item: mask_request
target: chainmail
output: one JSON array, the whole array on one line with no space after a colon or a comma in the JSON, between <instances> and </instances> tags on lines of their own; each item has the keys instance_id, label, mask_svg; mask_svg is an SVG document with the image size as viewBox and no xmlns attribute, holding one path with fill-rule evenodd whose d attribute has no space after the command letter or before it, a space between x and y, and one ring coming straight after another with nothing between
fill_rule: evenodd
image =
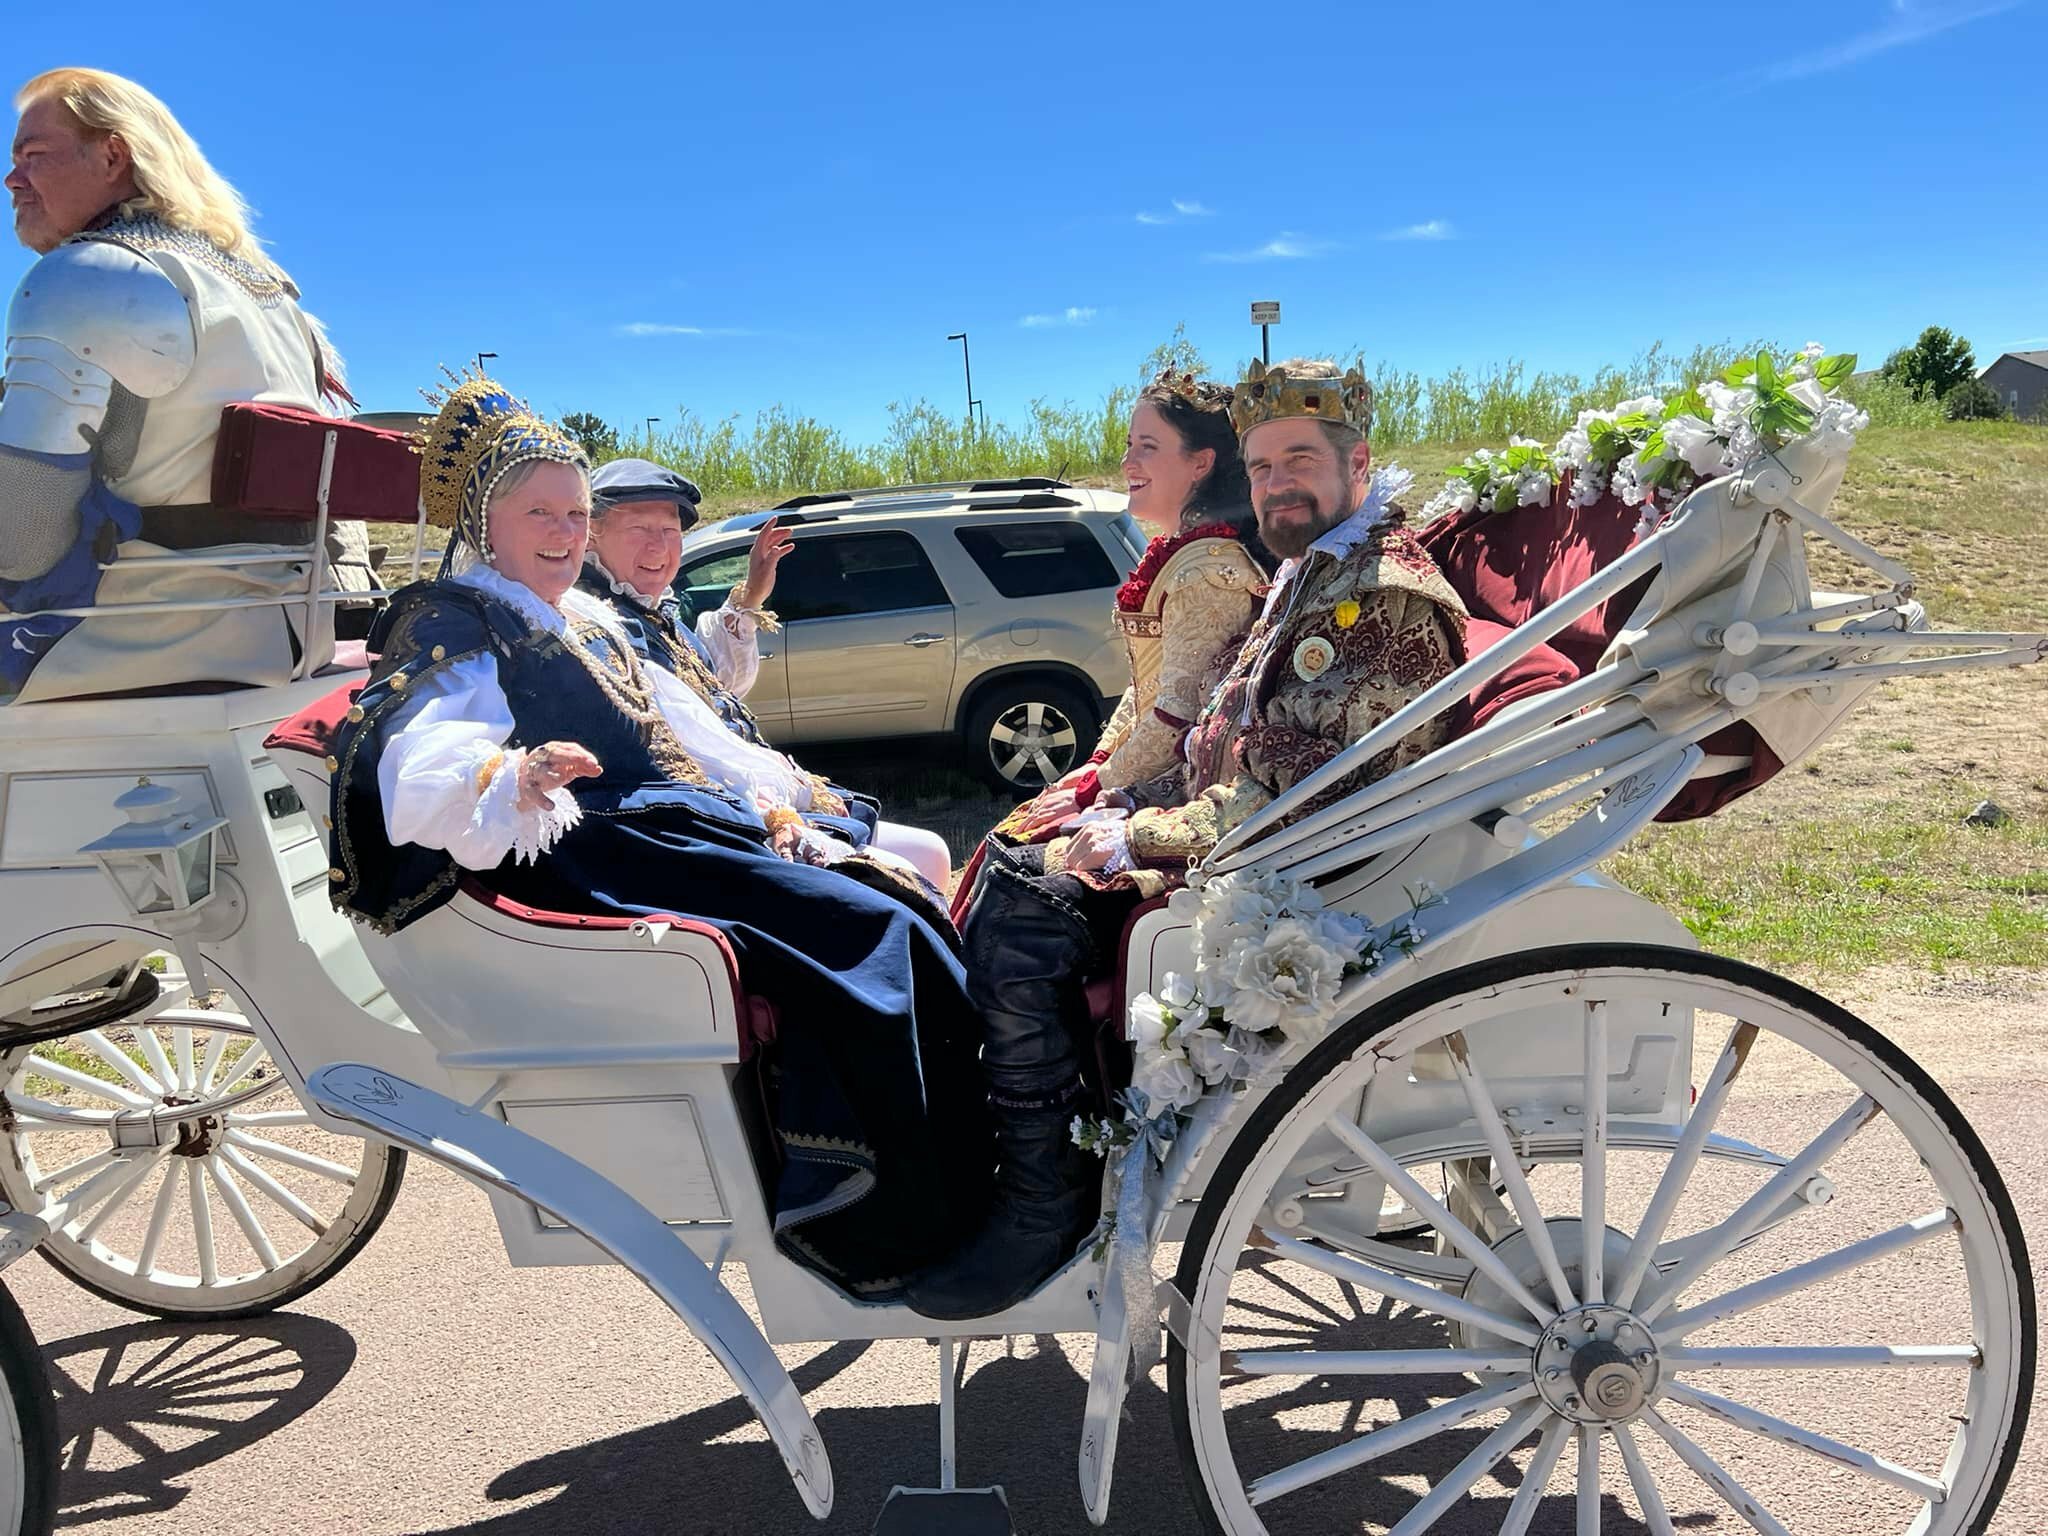
<instances>
[{"instance_id":1,"label":"chainmail","mask_svg":"<svg viewBox=\"0 0 2048 1536\"><path fill-rule=\"evenodd\" d=\"M89 488L90 470L82 465L76 468L53 466L0 445L0 579L20 581L40 577L56 566L75 544L80 529L79 502Z\"/></svg>"},{"instance_id":2,"label":"chainmail","mask_svg":"<svg viewBox=\"0 0 2048 1536\"><path fill-rule=\"evenodd\" d=\"M94 470L101 481L110 482L124 478L132 468L139 446L148 409L148 401L132 393L117 381L113 383L105 417L94 437Z\"/></svg>"}]
</instances>

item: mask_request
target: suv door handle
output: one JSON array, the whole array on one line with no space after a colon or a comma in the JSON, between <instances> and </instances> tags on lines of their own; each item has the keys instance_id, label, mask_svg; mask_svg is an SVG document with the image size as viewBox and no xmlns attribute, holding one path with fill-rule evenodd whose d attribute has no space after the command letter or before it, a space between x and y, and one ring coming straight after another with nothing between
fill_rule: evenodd
<instances>
[{"instance_id":1,"label":"suv door handle","mask_svg":"<svg viewBox=\"0 0 2048 1536\"><path fill-rule=\"evenodd\" d=\"M917 648L927 647L946 638L942 634L927 632L920 632L905 639L902 644Z\"/></svg>"}]
</instances>

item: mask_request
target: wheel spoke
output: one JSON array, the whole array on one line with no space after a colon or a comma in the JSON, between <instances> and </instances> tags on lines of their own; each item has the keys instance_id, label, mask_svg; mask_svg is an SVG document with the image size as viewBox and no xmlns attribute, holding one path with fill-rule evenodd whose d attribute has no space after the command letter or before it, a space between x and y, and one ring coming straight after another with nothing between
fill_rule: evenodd
<instances>
[{"instance_id":1,"label":"wheel spoke","mask_svg":"<svg viewBox=\"0 0 2048 1536\"><path fill-rule=\"evenodd\" d=\"M218 1189L224 1202L266 1271L271 1272L281 1267L282 1263L273 1244L232 1175L216 1158L204 1159L206 1172Z\"/></svg>"},{"instance_id":2,"label":"wheel spoke","mask_svg":"<svg viewBox=\"0 0 2048 1536\"><path fill-rule=\"evenodd\" d=\"M1523 1480L1510 1503L1498 1536L1525 1536L1540 1504L1572 1429L1569 1422L1560 1417L1551 1420L1531 1458Z\"/></svg>"},{"instance_id":3,"label":"wheel spoke","mask_svg":"<svg viewBox=\"0 0 2048 1536\"><path fill-rule=\"evenodd\" d=\"M72 1177L83 1177L94 1174L118 1160L120 1155L116 1149L109 1147L79 1159L37 1179L32 1186L37 1194L50 1194L57 1185Z\"/></svg>"},{"instance_id":4,"label":"wheel spoke","mask_svg":"<svg viewBox=\"0 0 2048 1536\"><path fill-rule=\"evenodd\" d=\"M1058 778L1058 772L1056 766L1043 748L1032 751L1031 760L1048 785Z\"/></svg>"},{"instance_id":5,"label":"wheel spoke","mask_svg":"<svg viewBox=\"0 0 2048 1536\"><path fill-rule=\"evenodd\" d=\"M176 1066L176 1079L179 1092L183 1094L191 1093L196 1083L193 1033L190 1025L173 1026L172 1035Z\"/></svg>"},{"instance_id":6,"label":"wheel spoke","mask_svg":"<svg viewBox=\"0 0 2048 1536\"><path fill-rule=\"evenodd\" d=\"M1682 1402L1724 1422L1777 1443L1788 1445L1901 1489L1937 1505L1947 1499L1946 1485L1898 1464L1726 1398L1677 1382L1670 1382L1665 1389L1668 1401Z\"/></svg>"},{"instance_id":7,"label":"wheel spoke","mask_svg":"<svg viewBox=\"0 0 2048 1536\"><path fill-rule=\"evenodd\" d=\"M108 1163L68 1195L59 1197L63 1208L61 1227L67 1231L102 1202L119 1193L127 1184L143 1175L162 1153L153 1148L140 1153L110 1153Z\"/></svg>"},{"instance_id":8,"label":"wheel spoke","mask_svg":"<svg viewBox=\"0 0 2048 1536\"><path fill-rule=\"evenodd\" d=\"M1460 1426L1482 1415L1515 1406L1537 1395L1533 1383L1509 1384L1475 1391L1418 1414L1406 1417L1364 1436L1258 1478L1246 1488L1250 1503L1256 1507L1402 1448Z\"/></svg>"},{"instance_id":9,"label":"wheel spoke","mask_svg":"<svg viewBox=\"0 0 2048 1536\"><path fill-rule=\"evenodd\" d=\"M134 1032L137 1045L160 1083L159 1092L168 1092L174 1089L178 1081L176 1073L157 1038L156 1025L145 1023L135 1027Z\"/></svg>"},{"instance_id":10,"label":"wheel spoke","mask_svg":"<svg viewBox=\"0 0 2048 1536\"><path fill-rule=\"evenodd\" d=\"M119 1085L105 1081L51 1059L36 1051L32 1051L26 1069L33 1074L43 1076L83 1093L134 1109L153 1108L154 1101Z\"/></svg>"},{"instance_id":11,"label":"wheel spoke","mask_svg":"<svg viewBox=\"0 0 2048 1536\"><path fill-rule=\"evenodd\" d=\"M132 1058L98 1029L83 1032L74 1038L91 1050L105 1063L117 1072L138 1091L152 1099L161 1091L160 1087L138 1070Z\"/></svg>"},{"instance_id":12,"label":"wheel spoke","mask_svg":"<svg viewBox=\"0 0 2048 1536\"><path fill-rule=\"evenodd\" d=\"M1674 1527L1654 1477L1644 1460L1632 1434L1626 1425L1616 1425L1613 1431L1649 1536L1676 1536Z\"/></svg>"},{"instance_id":13,"label":"wheel spoke","mask_svg":"<svg viewBox=\"0 0 2048 1536\"><path fill-rule=\"evenodd\" d=\"M17 1126L25 1129L90 1130L105 1133L112 1121L122 1111L58 1105L27 1093L11 1093L4 1096L4 1103L15 1112ZM34 1117L43 1123L32 1125L28 1123L29 1117Z\"/></svg>"},{"instance_id":14,"label":"wheel spoke","mask_svg":"<svg viewBox=\"0 0 2048 1536\"><path fill-rule=\"evenodd\" d=\"M1580 1425L1577 1432L1578 1462L1576 1480L1576 1536L1601 1536L1601 1481L1602 1443L1600 1429L1591 1425Z\"/></svg>"},{"instance_id":15,"label":"wheel spoke","mask_svg":"<svg viewBox=\"0 0 2048 1536\"><path fill-rule=\"evenodd\" d=\"M1225 1351L1221 1357L1223 1370L1246 1375L1298 1376L1347 1375L1386 1376L1450 1375L1470 1373L1529 1373L1531 1361L1528 1352L1444 1349L1348 1351L1287 1350Z\"/></svg>"},{"instance_id":16,"label":"wheel spoke","mask_svg":"<svg viewBox=\"0 0 2048 1536\"><path fill-rule=\"evenodd\" d=\"M1757 1308L1850 1270L1960 1228L1955 1212L1945 1209L1921 1217L1877 1235L1775 1273L1696 1306L1668 1316L1657 1331L1660 1338L1675 1339L1700 1328Z\"/></svg>"},{"instance_id":17,"label":"wheel spoke","mask_svg":"<svg viewBox=\"0 0 2048 1536\"><path fill-rule=\"evenodd\" d=\"M1515 1412L1430 1489L1391 1530L1387 1536L1422 1536L1483 1477L1493 1470L1535 1427L1549 1412L1547 1405L1539 1401Z\"/></svg>"},{"instance_id":18,"label":"wheel spoke","mask_svg":"<svg viewBox=\"0 0 2048 1536\"><path fill-rule=\"evenodd\" d=\"M1700 1094L1625 1257L1614 1288L1615 1304L1625 1307L1632 1305L1656 1250L1724 1106L1731 1085L1743 1067L1759 1033L1756 1026L1740 1022L1733 1028Z\"/></svg>"},{"instance_id":19,"label":"wheel spoke","mask_svg":"<svg viewBox=\"0 0 2048 1536\"><path fill-rule=\"evenodd\" d=\"M1019 750L1000 766L999 772L1005 778L1014 780L1021 771L1028 760L1027 755L1024 751Z\"/></svg>"},{"instance_id":20,"label":"wheel spoke","mask_svg":"<svg viewBox=\"0 0 2048 1536\"><path fill-rule=\"evenodd\" d=\"M1544 1325L1552 1321L1558 1314L1536 1297L1495 1251L1493 1247L1456 1217L1375 1141L1345 1115L1339 1113L1325 1122L1327 1129L1362 1159L1418 1212L1438 1229L1465 1258Z\"/></svg>"},{"instance_id":21,"label":"wheel spoke","mask_svg":"<svg viewBox=\"0 0 2048 1536\"><path fill-rule=\"evenodd\" d=\"M1463 1322L1484 1332L1535 1347L1540 1334L1521 1321L1497 1314L1455 1295L1314 1245L1254 1229L1248 1241L1255 1247L1265 1247L1334 1278L1349 1280L1443 1318Z\"/></svg>"},{"instance_id":22,"label":"wheel spoke","mask_svg":"<svg viewBox=\"0 0 2048 1536\"><path fill-rule=\"evenodd\" d=\"M1670 1446L1686 1465L1761 1536L1791 1536L1790 1532L1764 1509L1744 1487L1703 1449L1652 1407L1643 1411L1642 1420Z\"/></svg>"},{"instance_id":23,"label":"wheel spoke","mask_svg":"<svg viewBox=\"0 0 2048 1536\"><path fill-rule=\"evenodd\" d=\"M247 1128L252 1127L309 1127L315 1124L311 1114L303 1110L255 1112L228 1111L223 1118L228 1125Z\"/></svg>"},{"instance_id":24,"label":"wheel spoke","mask_svg":"<svg viewBox=\"0 0 2048 1536\"><path fill-rule=\"evenodd\" d=\"M199 1094L206 1096L212 1093L212 1083L229 1043L236 1037L224 1030L214 1029L211 1034L205 1054L197 1073L197 1086Z\"/></svg>"},{"instance_id":25,"label":"wheel spoke","mask_svg":"<svg viewBox=\"0 0 2048 1536\"><path fill-rule=\"evenodd\" d=\"M317 1236L325 1234L329 1224L302 1200L231 1144L222 1144L220 1156L257 1189L282 1208Z\"/></svg>"},{"instance_id":26,"label":"wheel spoke","mask_svg":"<svg viewBox=\"0 0 2048 1536\"><path fill-rule=\"evenodd\" d=\"M102 1226L133 1197L150 1172L169 1154L169 1148L152 1149L152 1155L137 1158L129 1176L120 1182L99 1205L99 1209L77 1231L67 1233L82 1245L91 1243Z\"/></svg>"},{"instance_id":27,"label":"wheel spoke","mask_svg":"<svg viewBox=\"0 0 2048 1536\"><path fill-rule=\"evenodd\" d=\"M1577 1300L1565 1274L1542 1211L1524 1175L1487 1084L1470 1059L1469 1046L1461 1032L1455 1032L1445 1038L1446 1048L1511 1202L1560 1309L1576 1307Z\"/></svg>"},{"instance_id":28,"label":"wheel spoke","mask_svg":"<svg viewBox=\"0 0 2048 1536\"><path fill-rule=\"evenodd\" d=\"M324 1178L353 1187L358 1177L358 1172L341 1165L247 1133L238 1129L231 1129L226 1134L226 1140L247 1151L261 1155Z\"/></svg>"},{"instance_id":29,"label":"wheel spoke","mask_svg":"<svg viewBox=\"0 0 2048 1536\"><path fill-rule=\"evenodd\" d=\"M1584 1096L1580 1244L1581 1249L1582 1299L1590 1305L1605 1300L1604 1272L1607 1193L1608 1016L1604 1000L1585 1004L1583 1043ZM1594 1448L1597 1505L1597 1442ZM1585 1450L1582 1437L1581 1470L1583 1478ZM1583 1528L1583 1493L1581 1523Z\"/></svg>"},{"instance_id":30,"label":"wheel spoke","mask_svg":"<svg viewBox=\"0 0 2048 1536\"><path fill-rule=\"evenodd\" d=\"M260 1042L251 1037L249 1046L235 1062L231 1075L214 1090L215 1096L224 1096L232 1091L269 1059L267 1048Z\"/></svg>"},{"instance_id":31,"label":"wheel spoke","mask_svg":"<svg viewBox=\"0 0 2048 1536\"><path fill-rule=\"evenodd\" d=\"M213 1286L218 1281L217 1252L213 1235L210 1204L198 1159L186 1159L186 1174L198 1261L199 1277L202 1286Z\"/></svg>"},{"instance_id":32,"label":"wheel spoke","mask_svg":"<svg viewBox=\"0 0 2048 1536\"><path fill-rule=\"evenodd\" d=\"M143 1242L136 1259L135 1272L138 1279L149 1280L155 1272L155 1263L174 1205L179 1180L177 1167L167 1169L156 1200Z\"/></svg>"},{"instance_id":33,"label":"wheel spoke","mask_svg":"<svg viewBox=\"0 0 2048 1536\"><path fill-rule=\"evenodd\" d=\"M1681 1371L1776 1370L1846 1370L1954 1368L1974 1369L1983 1362L1982 1351L1974 1345L1942 1346L1701 1347L1665 1349L1660 1356L1666 1367Z\"/></svg>"},{"instance_id":34,"label":"wheel spoke","mask_svg":"<svg viewBox=\"0 0 2048 1536\"><path fill-rule=\"evenodd\" d=\"M1881 1112L1878 1104L1865 1093L1723 1222L1697 1235L1701 1242L1665 1281L1657 1296L1646 1306L1637 1309L1642 1320L1649 1323L1665 1311L1698 1276L1739 1245L1797 1188Z\"/></svg>"},{"instance_id":35,"label":"wheel spoke","mask_svg":"<svg viewBox=\"0 0 2048 1536\"><path fill-rule=\"evenodd\" d=\"M1042 731L1044 723L1044 716L1045 706L1039 702L1032 702L1025 706L1026 723L1028 728L1035 732Z\"/></svg>"},{"instance_id":36,"label":"wheel spoke","mask_svg":"<svg viewBox=\"0 0 2048 1536\"><path fill-rule=\"evenodd\" d=\"M1065 727L1048 734L1045 739L1045 745L1050 748L1055 747L1068 747L1076 744L1076 733L1071 727Z\"/></svg>"}]
</instances>

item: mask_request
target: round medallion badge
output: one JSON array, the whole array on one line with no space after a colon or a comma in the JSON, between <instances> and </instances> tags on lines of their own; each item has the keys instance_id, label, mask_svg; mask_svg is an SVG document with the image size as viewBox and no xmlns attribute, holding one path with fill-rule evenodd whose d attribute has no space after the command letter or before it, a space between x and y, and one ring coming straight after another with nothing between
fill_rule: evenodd
<instances>
[{"instance_id":1,"label":"round medallion badge","mask_svg":"<svg viewBox=\"0 0 2048 1536\"><path fill-rule=\"evenodd\" d=\"M1331 666L1335 658L1334 647L1330 641L1320 636L1311 636L1300 643L1293 652L1293 667L1299 677L1306 681L1313 681Z\"/></svg>"}]
</instances>

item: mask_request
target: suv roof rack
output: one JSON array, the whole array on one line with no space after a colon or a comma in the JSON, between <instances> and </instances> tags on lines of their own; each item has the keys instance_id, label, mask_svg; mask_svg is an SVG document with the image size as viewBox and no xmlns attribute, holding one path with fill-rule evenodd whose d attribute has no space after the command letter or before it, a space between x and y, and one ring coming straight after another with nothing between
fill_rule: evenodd
<instances>
[{"instance_id":1,"label":"suv roof rack","mask_svg":"<svg viewBox=\"0 0 2048 1536\"><path fill-rule=\"evenodd\" d=\"M1061 490L1070 488L1070 483L1054 477L1025 476L979 480L918 483L802 494L777 504L775 511L792 510L820 504L933 491L975 492Z\"/></svg>"}]
</instances>

